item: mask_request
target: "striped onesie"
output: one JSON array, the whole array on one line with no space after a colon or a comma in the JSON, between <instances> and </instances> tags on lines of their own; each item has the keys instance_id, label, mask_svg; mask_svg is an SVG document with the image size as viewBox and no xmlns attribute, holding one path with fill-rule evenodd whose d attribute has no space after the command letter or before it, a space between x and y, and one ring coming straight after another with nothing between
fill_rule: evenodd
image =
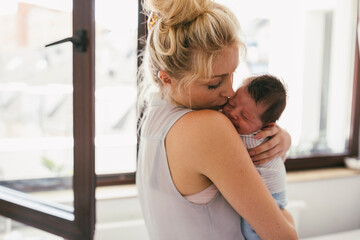
<instances>
[{"instance_id":1,"label":"striped onesie","mask_svg":"<svg viewBox=\"0 0 360 240\"><path fill-rule=\"evenodd\" d=\"M283 162L280 156L264 164L256 166L256 168L265 183L265 184L280 208L283 209L287 205L286 190L286 170ZM257 132L249 135L239 135L247 149L251 149L259 145L267 140L267 138L263 139L254 139L253 137ZM242 231L246 239L260 239L256 233L247 222L243 218L241 226Z\"/></svg>"}]
</instances>

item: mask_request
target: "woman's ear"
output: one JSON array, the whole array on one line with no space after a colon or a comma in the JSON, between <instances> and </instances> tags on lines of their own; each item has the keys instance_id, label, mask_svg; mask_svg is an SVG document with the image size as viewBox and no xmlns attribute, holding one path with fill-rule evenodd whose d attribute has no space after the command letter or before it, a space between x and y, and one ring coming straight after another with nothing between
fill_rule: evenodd
<instances>
[{"instance_id":1,"label":"woman's ear","mask_svg":"<svg viewBox=\"0 0 360 240\"><path fill-rule=\"evenodd\" d=\"M162 70L158 72L158 77L164 85L165 86L170 86L172 83L173 79L168 75L166 71Z\"/></svg>"}]
</instances>

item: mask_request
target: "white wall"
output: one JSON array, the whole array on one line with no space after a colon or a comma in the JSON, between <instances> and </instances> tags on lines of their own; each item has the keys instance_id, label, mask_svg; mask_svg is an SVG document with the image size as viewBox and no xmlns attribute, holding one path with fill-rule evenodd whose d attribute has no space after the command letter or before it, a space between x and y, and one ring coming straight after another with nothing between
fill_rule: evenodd
<instances>
[{"instance_id":1,"label":"white wall","mask_svg":"<svg viewBox=\"0 0 360 240\"><path fill-rule=\"evenodd\" d=\"M300 218L297 224L300 238L311 237L356 229L360 229L360 175L358 176L313 181L297 182L288 184L288 194L289 200L303 200L307 206L300 212Z\"/></svg>"}]
</instances>

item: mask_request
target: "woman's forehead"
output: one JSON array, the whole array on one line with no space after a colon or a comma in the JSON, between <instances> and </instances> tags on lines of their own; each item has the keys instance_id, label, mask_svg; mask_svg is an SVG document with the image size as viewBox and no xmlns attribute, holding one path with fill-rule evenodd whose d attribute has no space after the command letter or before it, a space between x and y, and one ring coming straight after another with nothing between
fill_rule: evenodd
<instances>
[{"instance_id":1,"label":"woman's forehead","mask_svg":"<svg viewBox=\"0 0 360 240\"><path fill-rule=\"evenodd\" d=\"M237 67L239 63L239 52L238 48L228 48L228 49L224 51L214 59L212 69L213 70L212 75L219 75L233 73Z\"/></svg>"}]
</instances>

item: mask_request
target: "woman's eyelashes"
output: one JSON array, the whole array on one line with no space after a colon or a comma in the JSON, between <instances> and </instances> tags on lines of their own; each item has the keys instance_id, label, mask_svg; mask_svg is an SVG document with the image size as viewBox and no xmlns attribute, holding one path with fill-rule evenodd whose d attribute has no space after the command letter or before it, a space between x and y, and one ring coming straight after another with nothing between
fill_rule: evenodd
<instances>
[{"instance_id":1,"label":"woman's eyelashes","mask_svg":"<svg viewBox=\"0 0 360 240\"><path fill-rule=\"evenodd\" d=\"M210 90L214 90L220 87L223 82L223 80L220 80L217 84L209 85L208 86L209 91Z\"/></svg>"},{"instance_id":2,"label":"woman's eyelashes","mask_svg":"<svg viewBox=\"0 0 360 240\"><path fill-rule=\"evenodd\" d=\"M232 84L233 80L233 74L235 73L230 73L232 74L224 74L217 76L214 78L212 78L212 83L207 85L209 90L214 90L220 87L224 82L231 81ZM218 80L218 82L215 81Z\"/></svg>"},{"instance_id":3,"label":"woman's eyelashes","mask_svg":"<svg viewBox=\"0 0 360 240\"><path fill-rule=\"evenodd\" d=\"M221 83L214 85L208 85L208 89L210 90L214 90L218 88L219 86L220 88Z\"/></svg>"}]
</instances>

